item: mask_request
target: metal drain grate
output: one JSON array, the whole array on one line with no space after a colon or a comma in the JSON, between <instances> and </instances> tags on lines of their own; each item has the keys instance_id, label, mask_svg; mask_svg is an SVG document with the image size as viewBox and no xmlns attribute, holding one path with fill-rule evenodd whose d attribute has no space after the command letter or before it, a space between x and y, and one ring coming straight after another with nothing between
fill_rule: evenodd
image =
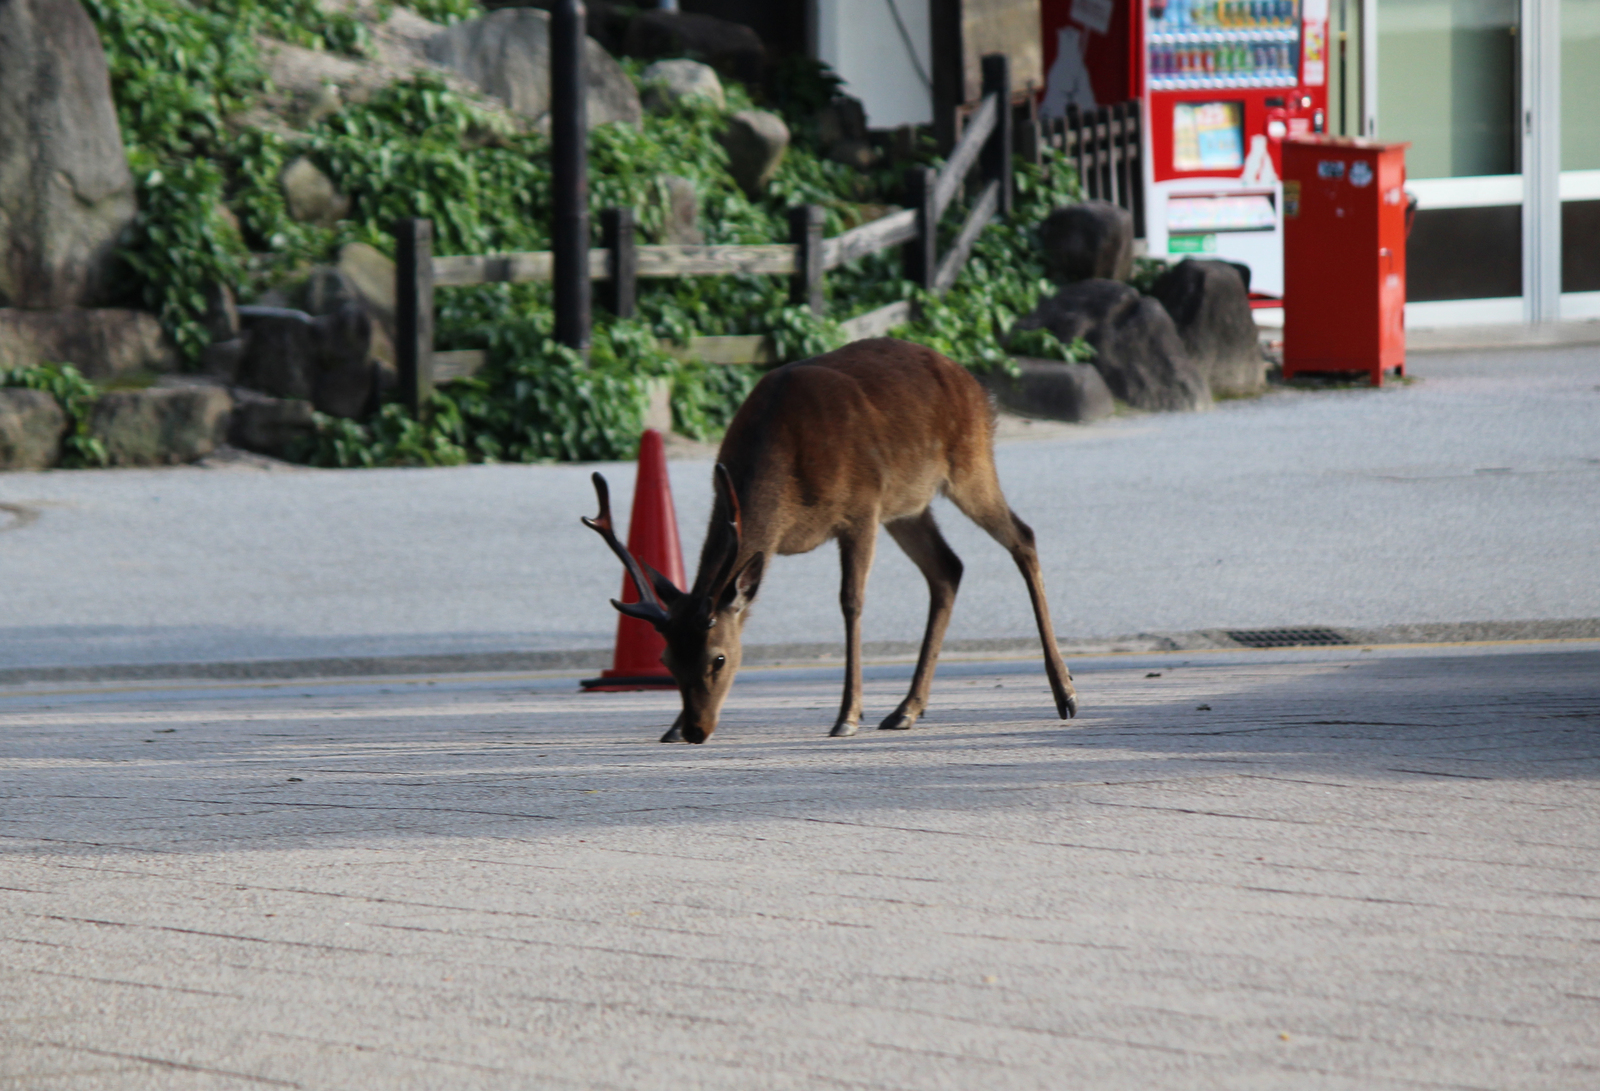
<instances>
[{"instance_id":1,"label":"metal drain grate","mask_svg":"<svg viewBox=\"0 0 1600 1091\"><path fill-rule=\"evenodd\" d=\"M1253 648L1274 648L1278 647L1348 645L1352 642L1337 631L1326 628L1298 628L1290 629L1232 630L1224 631L1228 637L1239 644Z\"/></svg>"}]
</instances>

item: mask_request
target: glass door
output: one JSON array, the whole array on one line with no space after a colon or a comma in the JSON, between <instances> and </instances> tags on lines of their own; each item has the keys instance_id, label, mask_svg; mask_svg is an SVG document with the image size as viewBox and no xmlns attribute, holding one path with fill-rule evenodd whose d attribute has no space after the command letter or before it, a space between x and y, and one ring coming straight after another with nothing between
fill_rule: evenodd
<instances>
[{"instance_id":1,"label":"glass door","mask_svg":"<svg viewBox=\"0 0 1600 1091\"><path fill-rule=\"evenodd\" d=\"M1383 141L1407 141L1407 189L1418 198L1418 211L1408 244L1407 323L1414 326L1517 322L1523 318L1522 44L1519 0L1376 0L1376 59L1377 133Z\"/></svg>"},{"instance_id":2,"label":"glass door","mask_svg":"<svg viewBox=\"0 0 1600 1091\"><path fill-rule=\"evenodd\" d=\"M1561 318L1600 318L1600 0L1560 0L1561 244Z\"/></svg>"}]
</instances>

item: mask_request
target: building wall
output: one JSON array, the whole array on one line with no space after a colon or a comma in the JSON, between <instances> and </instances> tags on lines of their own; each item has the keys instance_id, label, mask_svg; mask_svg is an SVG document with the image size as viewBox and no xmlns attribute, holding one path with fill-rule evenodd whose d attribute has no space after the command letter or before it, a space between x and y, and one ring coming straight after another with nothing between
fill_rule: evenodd
<instances>
[{"instance_id":1,"label":"building wall","mask_svg":"<svg viewBox=\"0 0 1600 1091\"><path fill-rule=\"evenodd\" d=\"M846 81L845 91L863 102L870 127L889 128L905 124L929 124L932 120L930 0L814 0L815 56L827 63Z\"/></svg>"}]
</instances>

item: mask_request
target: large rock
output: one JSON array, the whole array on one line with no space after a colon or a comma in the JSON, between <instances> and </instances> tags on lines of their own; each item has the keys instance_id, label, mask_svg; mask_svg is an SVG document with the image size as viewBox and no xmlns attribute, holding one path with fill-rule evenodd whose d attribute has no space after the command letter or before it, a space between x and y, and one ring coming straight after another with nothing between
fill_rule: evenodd
<instances>
[{"instance_id":1,"label":"large rock","mask_svg":"<svg viewBox=\"0 0 1600 1091\"><path fill-rule=\"evenodd\" d=\"M333 182L307 158L302 156L295 159L286 166L280 178L290 216L296 220L321 226L332 226L347 215L349 210L349 199L337 190Z\"/></svg>"},{"instance_id":2,"label":"large rock","mask_svg":"<svg viewBox=\"0 0 1600 1091\"><path fill-rule=\"evenodd\" d=\"M1073 422L1087 422L1111 415L1114 411L1113 395L1098 371L1090 364L1031 358L1015 358L1018 373L1015 377L998 372L990 372L983 380L1000 407L1022 416Z\"/></svg>"},{"instance_id":3,"label":"large rock","mask_svg":"<svg viewBox=\"0 0 1600 1091\"><path fill-rule=\"evenodd\" d=\"M130 310L69 308L33 311L10 308L0 310L0 368L31 366L47 362L69 362L88 378L99 383L138 372L168 372L178 368L178 354L153 314Z\"/></svg>"},{"instance_id":4,"label":"large rock","mask_svg":"<svg viewBox=\"0 0 1600 1091\"><path fill-rule=\"evenodd\" d=\"M742 110L730 116L720 140L729 157L730 174L752 200L762 194L781 162L790 140L789 129L780 117L769 112L757 110Z\"/></svg>"},{"instance_id":5,"label":"large rock","mask_svg":"<svg viewBox=\"0 0 1600 1091\"><path fill-rule=\"evenodd\" d=\"M317 354L314 328L308 314L290 312L281 314L254 316L249 319L243 356L238 364L235 379L238 385L279 398L310 400L314 386Z\"/></svg>"},{"instance_id":6,"label":"large rock","mask_svg":"<svg viewBox=\"0 0 1600 1091\"><path fill-rule=\"evenodd\" d=\"M504 102L515 113L534 120L539 127L547 126L551 102L550 79L549 13L535 9L518 7L492 11L484 17L456 24L429 40L426 47L429 59L464 76L490 95ZM591 37L585 42L587 124L592 127L617 120L637 125L643 114L637 90L620 65Z\"/></svg>"},{"instance_id":7,"label":"large rock","mask_svg":"<svg viewBox=\"0 0 1600 1091\"><path fill-rule=\"evenodd\" d=\"M306 400L274 398L246 390L235 391L236 402L229 433L229 441L236 447L282 459L299 457L315 437L316 431L312 402Z\"/></svg>"},{"instance_id":8,"label":"large rock","mask_svg":"<svg viewBox=\"0 0 1600 1091\"><path fill-rule=\"evenodd\" d=\"M97 32L78 0L0 0L0 306L58 308L103 302L113 248L136 214L133 180L127 164L110 88L107 64Z\"/></svg>"},{"instance_id":9,"label":"large rock","mask_svg":"<svg viewBox=\"0 0 1600 1091\"><path fill-rule=\"evenodd\" d=\"M1155 281L1150 294L1161 302L1174 321L1188 353L1217 396L1247 396L1264 390L1267 366L1248 299L1247 286L1235 264L1221 261L1188 259L1168 270Z\"/></svg>"},{"instance_id":10,"label":"large rock","mask_svg":"<svg viewBox=\"0 0 1600 1091\"><path fill-rule=\"evenodd\" d=\"M707 65L687 59L660 60L648 66L640 75L645 88L642 97L644 107L655 112L665 111L686 100L704 100L720 110L725 108L725 94L720 80L715 70Z\"/></svg>"},{"instance_id":11,"label":"large rock","mask_svg":"<svg viewBox=\"0 0 1600 1091\"><path fill-rule=\"evenodd\" d=\"M664 244L695 245L704 243L704 234L698 225L699 196L693 180L679 176L667 175L659 179L658 195L661 206L661 226L653 241Z\"/></svg>"},{"instance_id":12,"label":"large rock","mask_svg":"<svg viewBox=\"0 0 1600 1091\"><path fill-rule=\"evenodd\" d=\"M1015 329L1049 328L1064 343L1081 336L1097 350L1092 363L1114 395L1135 408L1154 411L1197 409L1209 404L1212 398L1205 379L1189 358L1173 322L1158 300L1144 296L1127 284L1105 279L1091 279L1067 286L1038 305L1034 312L1017 322Z\"/></svg>"},{"instance_id":13,"label":"large rock","mask_svg":"<svg viewBox=\"0 0 1600 1091\"><path fill-rule=\"evenodd\" d=\"M370 413L387 383L384 366L373 357L375 324L364 307L344 294L348 290L337 270L325 269L323 279L339 287L327 289L324 301L331 304L328 313L314 316L293 309L252 317L233 378L236 385L278 398L309 401L321 412L354 419ZM311 282L315 291L318 277Z\"/></svg>"},{"instance_id":14,"label":"large rock","mask_svg":"<svg viewBox=\"0 0 1600 1091\"><path fill-rule=\"evenodd\" d=\"M396 305L395 262L367 243L348 243L340 249L337 267L355 291L381 321L392 329Z\"/></svg>"},{"instance_id":15,"label":"large rock","mask_svg":"<svg viewBox=\"0 0 1600 1091\"><path fill-rule=\"evenodd\" d=\"M1068 283L1088 279L1126 280L1132 271L1133 220L1130 213L1116 205L1102 201L1087 201L1053 210L1040 226L1040 240L1048 270L1057 280Z\"/></svg>"},{"instance_id":16,"label":"large rock","mask_svg":"<svg viewBox=\"0 0 1600 1091\"><path fill-rule=\"evenodd\" d=\"M0 389L0 470L43 469L54 465L59 458L61 443L68 425L68 418L54 397L47 392L24 389Z\"/></svg>"},{"instance_id":17,"label":"large rock","mask_svg":"<svg viewBox=\"0 0 1600 1091\"><path fill-rule=\"evenodd\" d=\"M226 438L233 401L225 389L208 385L191 385L178 387L112 391L99 396L90 420L90 433L104 444L110 465L127 466L187 463L210 454Z\"/></svg>"},{"instance_id":18,"label":"large rock","mask_svg":"<svg viewBox=\"0 0 1600 1091\"><path fill-rule=\"evenodd\" d=\"M840 94L816 114L817 138L828 158L861 169L869 169L877 163L878 156L870 141L864 106L858 99Z\"/></svg>"},{"instance_id":19,"label":"large rock","mask_svg":"<svg viewBox=\"0 0 1600 1091\"><path fill-rule=\"evenodd\" d=\"M752 85L761 85L765 78L767 65L766 50L758 34L748 26L708 15L647 9L635 16L629 24L623 50L629 56L647 59L681 57L705 62L727 76Z\"/></svg>"}]
</instances>

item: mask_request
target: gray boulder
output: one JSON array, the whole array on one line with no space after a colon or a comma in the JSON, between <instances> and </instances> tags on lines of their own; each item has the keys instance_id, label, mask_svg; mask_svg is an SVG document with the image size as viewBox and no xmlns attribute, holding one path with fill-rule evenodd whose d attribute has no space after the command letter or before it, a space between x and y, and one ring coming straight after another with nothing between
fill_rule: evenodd
<instances>
[{"instance_id":1,"label":"gray boulder","mask_svg":"<svg viewBox=\"0 0 1600 1091\"><path fill-rule=\"evenodd\" d=\"M301 312L282 313L249 318L246 344L234 378L238 385L275 397L310 400L314 384L317 354L311 317Z\"/></svg>"},{"instance_id":2,"label":"gray boulder","mask_svg":"<svg viewBox=\"0 0 1600 1091\"><path fill-rule=\"evenodd\" d=\"M1189 358L1172 320L1158 300L1144 296L1127 284L1105 279L1090 279L1066 286L1017 323L1015 329L1049 328L1064 343L1081 336L1097 350L1092 363L1114 395L1135 408L1154 411L1198 409L1209 404L1212 398L1205 379Z\"/></svg>"},{"instance_id":3,"label":"gray boulder","mask_svg":"<svg viewBox=\"0 0 1600 1091\"><path fill-rule=\"evenodd\" d=\"M533 119L541 128L549 125L550 81L549 13L528 6L496 10L483 17L456 24L426 42L427 58L472 81L485 93L501 100L515 113ZM585 41L587 123L590 128L613 121L637 124L643 115L638 93L622 67L591 37Z\"/></svg>"},{"instance_id":4,"label":"gray boulder","mask_svg":"<svg viewBox=\"0 0 1600 1091\"><path fill-rule=\"evenodd\" d=\"M864 107L859 100L849 96L841 95L836 97L816 115L818 140L828 158L862 170L869 169L877 163L879 156L870 141Z\"/></svg>"},{"instance_id":5,"label":"gray boulder","mask_svg":"<svg viewBox=\"0 0 1600 1091\"><path fill-rule=\"evenodd\" d=\"M707 63L726 76L757 86L764 82L767 66L766 50L758 34L748 26L705 14L657 10L646 10L638 13L629 23L624 42L624 51L628 56L648 59L674 57L683 57Z\"/></svg>"},{"instance_id":6,"label":"gray boulder","mask_svg":"<svg viewBox=\"0 0 1600 1091\"><path fill-rule=\"evenodd\" d=\"M274 398L250 391L236 391L236 404L229 431L229 442L236 447L282 459L289 459L300 455L316 434L313 404L307 400Z\"/></svg>"},{"instance_id":7,"label":"gray boulder","mask_svg":"<svg viewBox=\"0 0 1600 1091\"><path fill-rule=\"evenodd\" d=\"M1019 374L1010 376L1000 372L991 372L982 379L1001 408L1022 416L1073 422L1086 422L1107 417L1115 411L1113 395L1098 371L1090 364L1031 358L1015 358Z\"/></svg>"},{"instance_id":8,"label":"gray boulder","mask_svg":"<svg viewBox=\"0 0 1600 1091\"><path fill-rule=\"evenodd\" d=\"M666 244L695 245L704 243L704 235L698 224L698 193L692 180L678 176L666 175L659 179L658 195L661 205L661 228L656 234L656 242Z\"/></svg>"},{"instance_id":9,"label":"gray boulder","mask_svg":"<svg viewBox=\"0 0 1600 1091\"><path fill-rule=\"evenodd\" d=\"M395 311L395 263L380 251L366 243L348 243L340 249L337 267L349 284L379 320L392 329Z\"/></svg>"},{"instance_id":10,"label":"gray boulder","mask_svg":"<svg viewBox=\"0 0 1600 1091\"><path fill-rule=\"evenodd\" d=\"M133 179L127 164L110 88L107 64L96 29L78 0L0 0L0 306L52 309L103 302L113 248L136 214Z\"/></svg>"},{"instance_id":11,"label":"gray boulder","mask_svg":"<svg viewBox=\"0 0 1600 1091\"><path fill-rule=\"evenodd\" d=\"M54 465L59 459L61 443L68 426L68 418L53 396L46 392L26 389L0 389L0 470L43 469Z\"/></svg>"},{"instance_id":12,"label":"gray boulder","mask_svg":"<svg viewBox=\"0 0 1600 1091\"><path fill-rule=\"evenodd\" d=\"M206 376L229 385L238 382L240 369L248 349L249 341L247 336L242 335L223 341L214 341L202 350L200 361L200 370Z\"/></svg>"},{"instance_id":13,"label":"gray boulder","mask_svg":"<svg viewBox=\"0 0 1600 1091\"><path fill-rule=\"evenodd\" d=\"M781 162L790 140L790 130L780 117L769 112L757 110L742 110L730 116L720 140L729 157L730 174L752 200L762 194Z\"/></svg>"},{"instance_id":14,"label":"gray boulder","mask_svg":"<svg viewBox=\"0 0 1600 1091\"><path fill-rule=\"evenodd\" d=\"M373 357L375 323L362 305L350 298L350 289L336 269L324 268L312 281L312 290L328 308L327 313L314 316L302 311L283 309L276 313L252 316L233 378L235 384L273 397L309 401L321 412L348 418L362 417L373 408L382 389L388 384L383 368ZM218 359L219 374L224 362Z\"/></svg>"},{"instance_id":15,"label":"gray boulder","mask_svg":"<svg viewBox=\"0 0 1600 1091\"><path fill-rule=\"evenodd\" d=\"M297 221L324 226L332 226L349 213L349 198L338 191L331 180L304 156L295 159L286 166L280 178L290 216Z\"/></svg>"},{"instance_id":16,"label":"gray boulder","mask_svg":"<svg viewBox=\"0 0 1600 1091\"><path fill-rule=\"evenodd\" d=\"M1174 321L1190 358L1205 376L1214 394L1226 396L1248 396L1264 390L1267 362L1261 350L1258 332L1250 309L1247 288L1237 266L1229 262L1188 259L1168 270L1155 281L1150 294L1161 302Z\"/></svg>"},{"instance_id":17,"label":"gray boulder","mask_svg":"<svg viewBox=\"0 0 1600 1091\"><path fill-rule=\"evenodd\" d=\"M133 310L68 308L56 310L24 310L0 307L0 368L24 367L46 362L69 362L91 380L102 382L140 372L169 372L178 368L178 355L154 315Z\"/></svg>"},{"instance_id":18,"label":"gray boulder","mask_svg":"<svg viewBox=\"0 0 1600 1091\"><path fill-rule=\"evenodd\" d=\"M226 437L234 400L219 386L197 385L106 392L97 401L90 420L90 433L104 444L110 464L120 466L160 465L190 462L210 454Z\"/></svg>"},{"instance_id":19,"label":"gray boulder","mask_svg":"<svg viewBox=\"0 0 1600 1091\"><path fill-rule=\"evenodd\" d=\"M1102 201L1087 201L1053 210L1040 226L1040 240L1048 270L1057 280L1068 283L1088 279L1126 280L1132 271L1133 220L1130 213L1116 205Z\"/></svg>"},{"instance_id":20,"label":"gray boulder","mask_svg":"<svg viewBox=\"0 0 1600 1091\"><path fill-rule=\"evenodd\" d=\"M709 102L719 110L725 108L725 96L721 82L715 70L707 65L686 58L656 61L641 72L641 81L645 87L642 97L643 106L654 112L665 112L681 101L699 99Z\"/></svg>"}]
</instances>

